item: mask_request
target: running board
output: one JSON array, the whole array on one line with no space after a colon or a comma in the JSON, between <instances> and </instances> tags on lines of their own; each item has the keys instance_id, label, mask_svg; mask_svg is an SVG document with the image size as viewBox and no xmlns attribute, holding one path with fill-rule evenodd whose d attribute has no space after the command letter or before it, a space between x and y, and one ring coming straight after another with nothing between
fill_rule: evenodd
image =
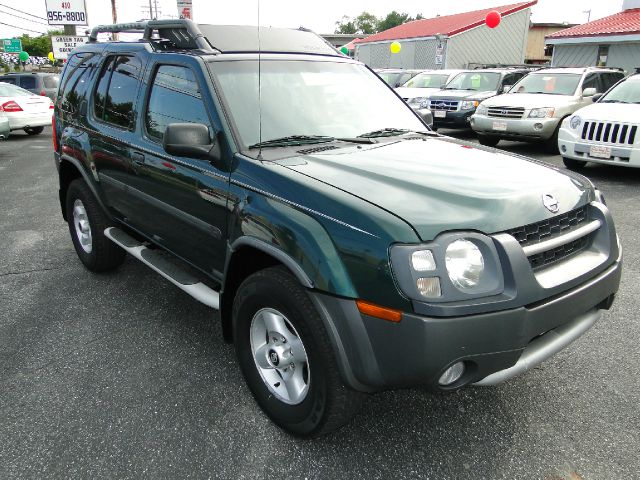
<instances>
[{"instance_id":1,"label":"running board","mask_svg":"<svg viewBox=\"0 0 640 480\"><path fill-rule=\"evenodd\" d=\"M219 309L219 292L212 289L203 283L198 279L169 261L156 251L148 248L118 228L111 227L104 230L104 235L120 247L158 273L182 290L200 302L208 306L217 310Z\"/></svg>"}]
</instances>

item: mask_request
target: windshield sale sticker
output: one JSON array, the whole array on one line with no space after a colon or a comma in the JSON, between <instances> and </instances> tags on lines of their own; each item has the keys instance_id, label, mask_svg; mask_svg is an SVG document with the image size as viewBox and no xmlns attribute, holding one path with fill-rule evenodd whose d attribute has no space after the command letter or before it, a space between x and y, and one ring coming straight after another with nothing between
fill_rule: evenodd
<instances>
[{"instance_id":1,"label":"windshield sale sticker","mask_svg":"<svg viewBox=\"0 0 640 480\"><path fill-rule=\"evenodd\" d=\"M87 20L86 5L84 0L69 0L65 1L55 0L46 0L47 20L49 25L88 25Z\"/></svg>"},{"instance_id":2,"label":"windshield sale sticker","mask_svg":"<svg viewBox=\"0 0 640 480\"><path fill-rule=\"evenodd\" d=\"M55 59L59 60L62 59L67 59L70 52L75 48L88 42L88 37L84 36L51 36L52 46L52 50Z\"/></svg>"}]
</instances>

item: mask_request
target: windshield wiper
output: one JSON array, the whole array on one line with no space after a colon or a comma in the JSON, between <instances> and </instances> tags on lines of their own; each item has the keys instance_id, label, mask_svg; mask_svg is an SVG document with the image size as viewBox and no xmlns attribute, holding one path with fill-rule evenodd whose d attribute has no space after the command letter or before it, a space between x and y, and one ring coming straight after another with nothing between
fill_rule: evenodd
<instances>
[{"instance_id":1,"label":"windshield wiper","mask_svg":"<svg viewBox=\"0 0 640 480\"><path fill-rule=\"evenodd\" d=\"M629 103L624 101L613 99L609 99L611 100L603 100L599 103L625 103L623 104ZM637 103L636 101L635 103Z\"/></svg>"},{"instance_id":2,"label":"windshield wiper","mask_svg":"<svg viewBox=\"0 0 640 480\"><path fill-rule=\"evenodd\" d=\"M359 135L355 138L360 139L366 139L382 137L387 137L404 135L409 133L427 136L435 136L439 135L435 132L429 131L415 131L407 129L393 128L384 128Z\"/></svg>"},{"instance_id":3,"label":"windshield wiper","mask_svg":"<svg viewBox=\"0 0 640 480\"><path fill-rule=\"evenodd\" d=\"M250 149L265 147L271 147L290 146L310 144L330 142L335 140L335 138L330 136L306 135L292 135L264 141L249 146Z\"/></svg>"}]
</instances>

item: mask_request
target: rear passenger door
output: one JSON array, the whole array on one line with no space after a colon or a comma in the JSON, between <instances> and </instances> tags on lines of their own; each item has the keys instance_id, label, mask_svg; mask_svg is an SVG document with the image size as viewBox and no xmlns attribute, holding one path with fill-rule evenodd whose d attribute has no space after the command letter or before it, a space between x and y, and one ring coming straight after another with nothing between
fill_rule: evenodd
<instances>
[{"instance_id":1,"label":"rear passenger door","mask_svg":"<svg viewBox=\"0 0 640 480\"><path fill-rule=\"evenodd\" d=\"M212 140L221 129L206 81L196 60L174 57L174 61L162 60L151 65L146 76L147 89L142 106L140 143L132 153L137 173L133 186L144 198L148 215L145 221L145 229L150 233L153 240L178 256L215 277L220 277L224 267L227 234L226 215L229 174L216 168L207 160L171 156L164 151L162 143L166 126L171 123L199 123L208 126Z\"/></svg>"}]
</instances>

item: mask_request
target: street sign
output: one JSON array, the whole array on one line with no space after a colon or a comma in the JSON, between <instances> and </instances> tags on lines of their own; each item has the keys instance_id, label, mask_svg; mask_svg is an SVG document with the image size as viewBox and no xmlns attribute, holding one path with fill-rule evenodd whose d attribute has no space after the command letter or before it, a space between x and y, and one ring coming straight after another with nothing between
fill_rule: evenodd
<instances>
[{"instance_id":1,"label":"street sign","mask_svg":"<svg viewBox=\"0 0 640 480\"><path fill-rule=\"evenodd\" d=\"M2 39L1 43L4 53L21 53L22 49L21 39L12 38L10 39Z\"/></svg>"},{"instance_id":2,"label":"street sign","mask_svg":"<svg viewBox=\"0 0 640 480\"><path fill-rule=\"evenodd\" d=\"M47 18L49 25L88 25L85 0L46 0Z\"/></svg>"},{"instance_id":3,"label":"street sign","mask_svg":"<svg viewBox=\"0 0 640 480\"><path fill-rule=\"evenodd\" d=\"M88 42L88 37L84 36L51 36L52 46L52 51L56 60L67 59L70 52L75 48Z\"/></svg>"},{"instance_id":4,"label":"street sign","mask_svg":"<svg viewBox=\"0 0 640 480\"><path fill-rule=\"evenodd\" d=\"M177 0L178 14L180 19L193 19L192 14L193 10L192 9L192 0Z\"/></svg>"}]
</instances>

